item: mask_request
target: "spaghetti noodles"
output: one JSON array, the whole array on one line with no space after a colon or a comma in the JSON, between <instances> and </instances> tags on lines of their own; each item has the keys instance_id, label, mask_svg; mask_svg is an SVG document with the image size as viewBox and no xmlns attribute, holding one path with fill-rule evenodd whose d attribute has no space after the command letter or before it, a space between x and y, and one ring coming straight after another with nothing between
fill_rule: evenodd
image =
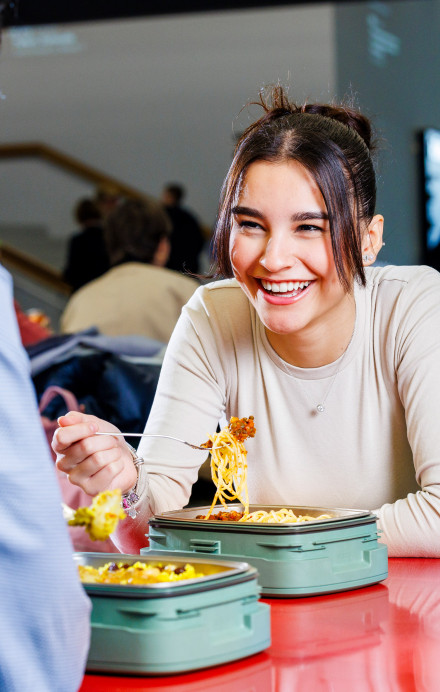
<instances>
[{"instance_id":1,"label":"spaghetti noodles","mask_svg":"<svg viewBox=\"0 0 440 692\"><path fill-rule=\"evenodd\" d=\"M261 523L274 523L278 524L283 523L304 523L310 521L324 520L334 518L329 514L323 514L316 516L296 514L290 509L283 508L279 510L272 510L268 511L262 510L258 510L247 514L233 510L226 512L221 511L216 514L212 514L208 517L207 515L196 515L196 519L208 519L216 521L228 522Z\"/></svg>"},{"instance_id":2,"label":"spaghetti noodles","mask_svg":"<svg viewBox=\"0 0 440 692\"><path fill-rule=\"evenodd\" d=\"M283 509L268 511L260 510L250 513L244 513L243 517L239 519L239 522L271 523L301 523L314 520L321 520L330 519L332 515L324 514L318 516L304 515L297 515L291 510L284 508Z\"/></svg>"},{"instance_id":3,"label":"spaghetti noodles","mask_svg":"<svg viewBox=\"0 0 440 692\"><path fill-rule=\"evenodd\" d=\"M229 425L219 432L209 436L209 441L205 446L211 450L211 469L212 479L217 489L210 510L204 518L208 520L218 500L227 509L226 501L238 500L244 505L246 515L249 510L249 503L247 485L247 463L246 459L247 453L243 443L244 439L254 436L256 431L253 416L241 419L232 416Z\"/></svg>"}]
</instances>

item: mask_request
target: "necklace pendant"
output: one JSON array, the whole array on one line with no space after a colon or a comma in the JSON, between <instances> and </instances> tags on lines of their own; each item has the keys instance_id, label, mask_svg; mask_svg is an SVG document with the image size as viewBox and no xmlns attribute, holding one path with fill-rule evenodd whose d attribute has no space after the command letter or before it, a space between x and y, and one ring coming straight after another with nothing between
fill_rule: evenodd
<instances>
[{"instance_id":1,"label":"necklace pendant","mask_svg":"<svg viewBox=\"0 0 440 692\"><path fill-rule=\"evenodd\" d=\"M317 411L320 413L324 412L325 408L323 404L322 405L321 403L316 406Z\"/></svg>"}]
</instances>

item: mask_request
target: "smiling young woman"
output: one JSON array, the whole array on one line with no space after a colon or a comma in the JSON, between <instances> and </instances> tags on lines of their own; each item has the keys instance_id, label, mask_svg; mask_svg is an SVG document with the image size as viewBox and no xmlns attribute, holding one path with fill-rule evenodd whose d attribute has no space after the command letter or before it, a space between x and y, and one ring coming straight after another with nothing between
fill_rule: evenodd
<instances>
[{"instance_id":1,"label":"smiling young woman","mask_svg":"<svg viewBox=\"0 0 440 692\"><path fill-rule=\"evenodd\" d=\"M251 504L360 508L374 510L390 555L440 556L440 436L436 403L440 386L440 274L426 267L372 266L382 246L383 217L375 211L376 188L369 120L352 108L316 104L294 105L282 88L277 86L259 96L263 115L245 131L239 141L222 190L214 243L218 280L200 287L184 308L167 350L158 389L145 431L200 442L234 416L254 415L257 433L248 443L248 490ZM115 486L127 491L137 482L137 518L122 523L113 539L124 552L137 552L144 544L150 514L181 508L187 503L202 460L198 452L181 450L168 440L143 439L137 453L146 460L137 473L125 442L111 436L93 436L96 430L109 430L109 424L92 416L76 413L62 417L52 446L59 455L58 467L90 495Z\"/></svg>"}]
</instances>

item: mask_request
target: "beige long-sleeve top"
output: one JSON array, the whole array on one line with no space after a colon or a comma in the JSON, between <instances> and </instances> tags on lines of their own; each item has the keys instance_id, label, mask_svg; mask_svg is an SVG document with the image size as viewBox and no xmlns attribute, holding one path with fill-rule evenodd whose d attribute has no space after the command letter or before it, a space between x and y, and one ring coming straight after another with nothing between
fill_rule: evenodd
<instances>
[{"instance_id":1,"label":"beige long-sleeve top","mask_svg":"<svg viewBox=\"0 0 440 692\"><path fill-rule=\"evenodd\" d=\"M93 326L98 327L101 333L109 336L126 335L141 335L167 343L181 312L182 307L187 302L199 285L196 280L169 269L138 262L128 262L114 267L100 277L90 282L74 293L68 302L61 318L61 332L66 333L74 333Z\"/></svg>"},{"instance_id":2,"label":"beige long-sleeve top","mask_svg":"<svg viewBox=\"0 0 440 692\"><path fill-rule=\"evenodd\" d=\"M256 436L245 443L248 450L248 484L251 503L262 504L357 508L375 510L391 556L440 556L440 274L428 267L389 267L367 269L368 287L355 286L356 320L351 344L339 361L319 368L303 369L287 364L272 350L257 314L234 279L200 287L184 309L168 347L155 401L146 428L199 443L233 416L255 416ZM139 518L122 522L115 538L120 548L134 552L144 545L149 515L185 506L204 454L169 441L144 439L138 449L147 462L140 470L139 489L141 497ZM317 413L315 406L327 395L324 413Z\"/></svg>"}]
</instances>

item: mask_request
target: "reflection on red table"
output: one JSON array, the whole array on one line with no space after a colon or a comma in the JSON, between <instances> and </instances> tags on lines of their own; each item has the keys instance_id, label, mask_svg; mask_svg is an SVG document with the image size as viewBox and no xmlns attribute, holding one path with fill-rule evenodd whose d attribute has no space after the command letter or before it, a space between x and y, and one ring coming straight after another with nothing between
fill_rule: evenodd
<instances>
[{"instance_id":1,"label":"reflection on red table","mask_svg":"<svg viewBox=\"0 0 440 692\"><path fill-rule=\"evenodd\" d=\"M151 692L157 690L163 690L167 692L267 692L271 690L271 661L267 653L264 652L237 662L214 667L201 671L170 676L150 677L120 677L92 674L86 675L79 692L124 692L128 690L135 690L139 692Z\"/></svg>"},{"instance_id":2,"label":"reflection on red table","mask_svg":"<svg viewBox=\"0 0 440 692\"><path fill-rule=\"evenodd\" d=\"M267 651L240 661L186 674L160 677L135 677L94 674L86 674L79 692L113 692L166 690L170 692L306 692L385 692L404 691L437 692L440 688L440 559L390 559L389 564L389 577L381 584L333 595L286 599L270 599L272 624L272 645Z\"/></svg>"}]
</instances>

